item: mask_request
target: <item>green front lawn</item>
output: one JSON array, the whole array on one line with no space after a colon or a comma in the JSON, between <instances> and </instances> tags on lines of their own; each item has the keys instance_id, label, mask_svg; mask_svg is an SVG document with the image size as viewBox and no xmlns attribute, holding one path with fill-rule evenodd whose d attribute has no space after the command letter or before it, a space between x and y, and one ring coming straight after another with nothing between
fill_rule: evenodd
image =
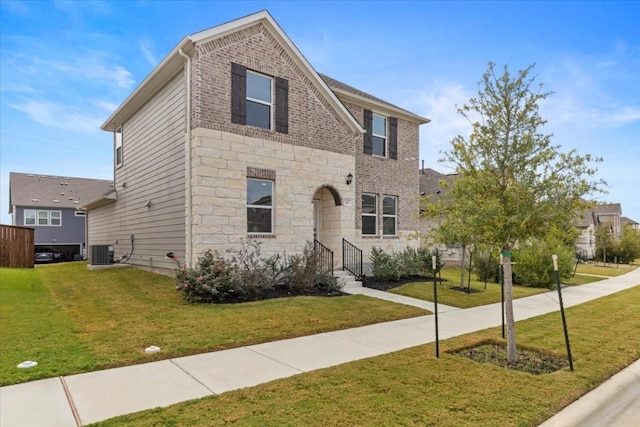
<instances>
[{"instance_id":1,"label":"green front lawn","mask_svg":"<svg viewBox=\"0 0 640 427\"><path fill-rule=\"evenodd\" d=\"M640 285L629 290L567 309L567 319L575 370L564 369L550 374L536 375L515 371L449 354L448 351L478 344L487 340L500 340L500 327L440 342L441 358L435 359L434 344L426 345L271 382L261 385L189 402L120 417L101 423L102 426L374 426L437 426L441 427L484 426L536 426L640 357ZM566 357L564 338L560 317L557 312L516 323L518 345Z\"/></svg>"},{"instance_id":2,"label":"green front lawn","mask_svg":"<svg viewBox=\"0 0 640 427\"><path fill-rule=\"evenodd\" d=\"M454 290L450 287L460 287L460 270L456 269L447 268L442 270L442 279L447 280L437 284L438 303L452 306L460 308L467 308L499 302L501 301L501 287L499 284L488 282L485 290L485 283L480 281L475 280L475 276L472 272L470 288L472 292L468 294L459 290ZM390 292L414 298L430 301L434 301L433 286L433 282L413 282L390 290ZM513 286L513 298L520 298L549 291L545 288L535 288L519 286ZM465 275L464 288L467 289L468 281L468 275Z\"/></svg>"},{"instance_id":3,"label":"green front lawn","mask_svg":"<svg viewBox=\"0 0 640 427\"><path fill-rule=\"evenodd\" d=\"M601 263L597 265L589 263L587 264L583 264L579 264L577 269L577 273L598 275L612 277L618 276L629 272L637 268L637 266L625 264L608 264L605 266Z\"/></svg>"},{"instance_id":4,"label":"green front lawn","mask_svg":"<svg viewBox=\"0 0 640 427\"><path fill-rule=\"evenodd\" d=\"M33 269L0 269L0 385L4 385L45 378L236 347L429 314L421 309L361 296L284 298L239 304L219 305L193 305L184 303L171 278L135 269L119 269L88 271L84 262L37 266ZM37 367L25 370L15 368L20 363L28 360L39 362ZM145 348L153 345L161 347L162 352L150 355L143 352Z\"/></svg>"}]
</instances>

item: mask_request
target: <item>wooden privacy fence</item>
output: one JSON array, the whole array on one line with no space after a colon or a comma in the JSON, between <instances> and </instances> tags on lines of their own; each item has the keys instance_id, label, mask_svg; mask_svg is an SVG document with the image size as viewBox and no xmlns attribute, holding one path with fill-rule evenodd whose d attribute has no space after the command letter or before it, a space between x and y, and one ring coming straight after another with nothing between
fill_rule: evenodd
<instances>
[{"instance_id":1,"label":"wooden privacy fence","mask_svg":"<svg viewBox=\"0 0 640 427\"><path fill-rule=\"evenodd\" d=\"M33 268L34 264L34 229L32 228L4 225L0 225L0 267L27 268Z\"/></svg>"}]
</instances>

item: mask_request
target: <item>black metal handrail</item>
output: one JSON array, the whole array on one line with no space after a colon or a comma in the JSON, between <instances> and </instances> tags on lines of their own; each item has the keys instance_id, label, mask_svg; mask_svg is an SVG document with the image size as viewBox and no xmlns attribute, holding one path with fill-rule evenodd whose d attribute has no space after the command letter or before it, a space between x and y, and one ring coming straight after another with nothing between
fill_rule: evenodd
<instances>
[{"instance_id":1,"label":"black metal handrail","mask_svg":"<svg viewBox=\"0 0 640 427\"><path fill-rule=\"evenodd\" d=\"M352 273L359 281L363 279L363 257L362 250L358 248L343 238L342 241L343 269L348 271Z\"/></svg>"},{"instance_id":2,"label":"black metal handrail","mask_svg":"<svg viewBox=\"0 0 640 427\"><path fill-rule=\"evenodd\" d=\"M316 239L314 239L314 250L317 256L319 272L322 273L330 273L332 277L334 272L333 265L333 252Z\"/></svg>"}]
</instances>

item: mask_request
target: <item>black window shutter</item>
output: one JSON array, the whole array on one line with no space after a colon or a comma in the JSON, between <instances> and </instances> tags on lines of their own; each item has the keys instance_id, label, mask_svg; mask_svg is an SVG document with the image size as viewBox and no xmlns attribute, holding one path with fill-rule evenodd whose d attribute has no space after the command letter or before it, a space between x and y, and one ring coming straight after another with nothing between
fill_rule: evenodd
<instances>
[{"instance_id":1,"label":"black window shutter","mask_svg":"<svg viewBox=\"0 0 640 427\"><path fill-rule=\"evenodd\" d=\"M275 91L276 99L276 103L275 107L276 111L276 132L287 134L288 132L288 80L283 78L275 77L276 93Z\"/></svg>"},{"instance_id":2,"label":"black window shutter","mask_svg":"<svg viewBox=\"0 0 640 427\"><path fill-rule=\"evenodd\" d=\"M373 150L372 133L372 111L365 109L364 112L364 127L365 131L364 138L364 154L372 154Z\"/></svg>"},{"instance_id":3,"label":"black window shutter","mask_svg":"<svg viewBox=\"0 0 640 427\"><path fill-rule=\"evenodd\" d=\"M240 64L232 63L232 71L231 104L231 123L246 124L246 67Z\"/></svg>"},{"instance_id":4,"label":"black window shutter","mask_svg":"<svg viewBox=\"0 0 640 427\"><path fill-rule=\"evenodd\" d=\"M389 139L388 143L389 151L389 159L397 159L397 118L389 117L388 121L389 125Z\"/></svg>"}]
</instances>

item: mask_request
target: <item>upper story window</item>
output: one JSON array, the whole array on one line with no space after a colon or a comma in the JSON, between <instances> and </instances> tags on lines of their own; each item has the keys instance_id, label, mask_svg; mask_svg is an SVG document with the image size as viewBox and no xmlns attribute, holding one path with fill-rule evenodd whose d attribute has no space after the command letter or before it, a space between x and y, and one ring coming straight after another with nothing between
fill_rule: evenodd
<instances>
[{"instance_id":1,"label":"upper story window","mask_svg":"<svg viewBox=\"0 0 640 427\"><path fill-rule=\"evenodd\" d=\"M398 157L398 127L397 118L393 117L387 117L374 113L370 110L365 109L364 112L363 122L365 131L364 136L364 153L367 154L396 160Z\"/></svg>"},{"instance_id":2,"label":"upper story window","mask_svg":"<svg viewBox=\"0 0 640 427\"><path fill-rule=\"evenodd\" d=\"M272 78L251 71L247 71L246 84L246 124L271 130L272 91Z\"/></svg>"},{"instance_id":3,"label":"upper story window","mask_svg":"<svg viewBox=\"0 0 640 427\"><path fill-rule=\"evenodd\" d=\"M383 195L382 219L383 223L382 225L383 231L383 235L397 235L397 197L393 196Z\"/></svg>"},{"instance_id":4,"label":"upper story window","mask_svg":"<svg viewBox=\"0 0 640 427\"><path fill-rule=\"evenodd\" d=\"M32 210L28 209L24 211L24 226L62 226L62 218L61 211L53 210L52 211L46 210Z\"/></svg>"},{"instance_id":5,"label":"upper story window","mask_svg":"<svg viewBox=\"0 0 640 427\"><path fill-rule=\"evenodd\" d=\"M273 77L250 70L241 64L232 63L231 100L231 121L238 124L254 126L270 130L274 130L279 133L288 133L288 80L278 77Z\"/></svg>"},{"instance_id":6,"label":"upper story window","mask_svg":"<svg viewBox=\"0 0 640 427\"><path fill-rule=\"evenodd\" d=\"M24 213L24 225L36 225L36 210L25 210Z\"/></svg>"},{"instance_id":7,"label":"upper story window","mask_svg":"<svg viewBox=\"0 0 640 427\"><path fill-rule=\"evenodd\" d=\"M53 226L61 226L61 219L62 221L61 215L61 211L51 211L49 212L50 218L50 225Z\"/></svg>"},{"instance_id":8,"label":"upper story window","mask_svg":"<svg viewBox=\"0 0 640 427\"><path fill-rule=\"evenodd\" d=\"M123 161L123 143L122 126L120 126L114 133L115 158L115 166L118 167L122 165Z\"/></svg>"},{"instance_id":9,"label":"upper story window","mask_svg":"<svg viewBox=\"0 0 640 427\"><path fill-rule=\"evenodd\" d=\"M387 133L387 121L386 117L381 116L377 114L373 114L372 121L372 154L375 155L386 157Z\"/></svg>"},{"instance_id":10,"label":"upper story window","mask_svg":"<svg viewBox=\"0 0 640 427\"><path fill-rule=\"evenodd\" d=\"M247 178L247 233L254 233L269 234L273 233L273 181L261 179Z\"/></svg>"},{"instance_id":11,"label":"upper story window","mask_svg":"<svg viewBox=\"0 0 640 427\"><path fill-rule=\"evenodd\" d=\"M377 195L373 194L362 194L362 235L377 235Z\"/></svg>"}]
</instances>

